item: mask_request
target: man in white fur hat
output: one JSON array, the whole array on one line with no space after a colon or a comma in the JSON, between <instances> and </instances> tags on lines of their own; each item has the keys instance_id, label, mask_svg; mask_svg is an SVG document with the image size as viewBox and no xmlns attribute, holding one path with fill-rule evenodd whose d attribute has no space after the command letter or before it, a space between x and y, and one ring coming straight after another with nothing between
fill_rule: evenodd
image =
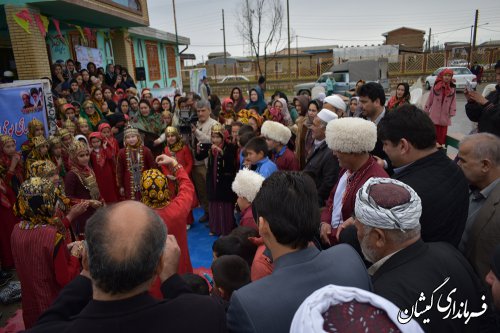
<instances>
[{"instance_id":1,"label":"man in white fur hat","mask_svg":"<svg viewBox=\"0 0 500 333\"><path fill-rule=\"evenodd\" d=\"M339 176L340 177L330 194L326 207L322 212L321 216L320 235L322 243L326 246L331 246L338 242L336 235L338 227L352 216L354 209L355 195L359 188L371 177L389 177L384 170L370 154L374 147L377 140L377 130L375 124L369 121L359 118L343 118L335 120L329 122L326 129L326 141L328 146L338 158L341 169Z\"/></svg>"},{"instance_id":2,"label":"man in white fur hat","mask_svg":"<svg viewBox=\"0 0 500 333\"><path fill-rule=\"evenodd\" d=\"M426 243L422 241L420 219L422 212L421 199L411 187L395 179L383 178L370 178L356 194L354 222L357 230L357 236L365 259L374 264L367 270L372 277L375 293L394 303L401 311L399 320L405 322L413 317L426 332L478 332L482 319L487 319L487 300L484 295L479 279L468 262L457 249L445 242Z\"/></svg>"},{"instance_id":3,"label":"man in white fur hat","mask_svg":"<svg viewBox=\"0 0 500 333\"><path fill-rule=\"evenodd\" d=\"M278 122L267 120L263 125L261 129L261 134L266 140L268 148L272 153L272 157L271 159L276 165L280 171L299 171L299 162L295 155L287 146L292 134L289 128Z\"/></svg>"},{"instance_id":4,"label":"man in white fur hat","mask_svg":"<svg viewBox=\"0 0 500 333\"><path fill-rule=\"evenodd\" d=\"M237 173L232 185L232 190L238 197L236 202L241 212L240 226L250 227L257 230L257 225L252 214L252 203L260 189L265 178L259 174L249 169L242 169Z\"/></svg>"},{"instance_id":5,"label":"man in white fur hat","mask_svg":"<svg viewBox=\"0 0 500 333\"><path fill-rule=\"evenodd\" d=\"M318 202L320 207L324 207L332 188L338 180L339 168L339 164L338 160L330 148L328 148L325 137L326 128L328 123L333 120L338 119L338 116L333 112L327 109L322 109L313 120L312 125L310 128L314 140L313 144L313 148L307 157L305 166L303 171L314 179L318 193Z\"/></svg>"}]
</instances>

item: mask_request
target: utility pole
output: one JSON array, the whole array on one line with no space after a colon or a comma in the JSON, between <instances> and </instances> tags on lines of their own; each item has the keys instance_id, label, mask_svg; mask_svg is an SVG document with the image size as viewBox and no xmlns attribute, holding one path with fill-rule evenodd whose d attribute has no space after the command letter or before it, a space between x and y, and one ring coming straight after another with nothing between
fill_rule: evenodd
<instances>
[{"instance_id":1,"label":"utility pole","mask_svg":"<svg viewBox=\"0 0 500 333\"><path fill-rule=\"evenodd\" d=\"M222 19L223 29L222 27L223 32L223 36L224 54L224 75L227 75L227 61L226 46L225 29L224 11L224 9L222 9Z\"/></svg>"},{"instance_id":2,"label":"utility pole","mask_svg":"<svg viewBox=\"0 0 500 333\"><path fill-rule=\"evenodd\" d=\"M288 37L288 68L290 84L291 84L291 52L290 45L291 41L290 36L290 23L289 4L289 0L287 0L287 19Z\"/></svg>"},{"instance_id":3,"label":"utility pole","mask_svg":"<svg viewBox=\"0 0 500 333\"><path fill-rule=\"evenodd\" d=\"M427 51L430 52L431 48L431 35L432 37L431 31L432 31L430 27L429 30L428 41L427 45L428 43L427 47Z\"/></svg>"},{"instance_id":4,"label":"utility pole","mask_svg":"<svg viewBox=\"0 0 500 333\"><path fill-rule=\"evenodd\" d=\"M297 34L295 35L296 41L296 78L300 77L299 76L299 62L298 45L298 38Z\"/></svg>"},{"instance_id":5,"label":"utility pole","mask_svg":"<svg viewBox=\"0 0 500 333\"><path fill-rule=\"evenodd\" d=\"M471 68L473 59L472 58L473 51L475 50L476 44L477 28L479 12L476 8L475 15L474 24L475 25L471 26L471 42L468 63L469 61L469 68L470 66Z\"/></svg>"},{"instance_id":6,"label":"utility pole","mask_svg":"<svg viewBox=\"0 0 500 333\"><path fill-rule=\"evenodd\" d=\"M178 56L179 43L178 40L178 32L177 28L176 13L175 0L172 0L173 8L174 28L175 27L176 45L176 55Z\"/></svg>"}]
</instances>

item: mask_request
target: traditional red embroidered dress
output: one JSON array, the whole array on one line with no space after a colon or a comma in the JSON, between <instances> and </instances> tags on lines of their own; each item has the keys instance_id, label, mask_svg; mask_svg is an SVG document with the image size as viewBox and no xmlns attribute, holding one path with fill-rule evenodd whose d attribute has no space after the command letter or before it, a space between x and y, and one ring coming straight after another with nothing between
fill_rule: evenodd
<instances>
[{"instance_id":1,"label":"traditional red embroidered dress","mask_svg":"<svg viewBox=\"0 0 500 333\"><path fill-rule=\"evenodd\" d=\"M56 241L57 230L54 226L42 225L32 229L22 229L18 224L12 232L12 246L17 274L21 283L23 318L26 329L30 328L44 311L48 309L63 287L80 273L79 259L70 255L63 237Z\"/></svg>"},{"instance_id":2,"label":"traditional red embroidered dress","mask_svg":"<svg viewBox=\"0 0 500 333\"><path fill-rule=\"evenodd\" d=\"M107 147L106 149L101 148L98 152L92 150L90 157L91 162L96 178L100 193L105 203L114 203L119 201L119 195L115 180L116 178L116 170L115 157L111 148Z\"/></svg>"},{"instance_id":3,"label":"traditional red embroidered dress","mask_svg":"<svg viewBox=\"0 0 500 333\"><path fill-rule=\"evenodd\" d=\"M137 148L123 148L119 151L117 162L117 178L118 188L123 187L125 190L125 195L124 200L135 200L139 201L141 197L140 187L141 183L141 176L143 171L153 168L155 165L154 159L150 149L142 145ZM127 155L127 149L130 151ZM134 175L135 174L136 178L134 181Z\"/></svg>"}]
</instances>

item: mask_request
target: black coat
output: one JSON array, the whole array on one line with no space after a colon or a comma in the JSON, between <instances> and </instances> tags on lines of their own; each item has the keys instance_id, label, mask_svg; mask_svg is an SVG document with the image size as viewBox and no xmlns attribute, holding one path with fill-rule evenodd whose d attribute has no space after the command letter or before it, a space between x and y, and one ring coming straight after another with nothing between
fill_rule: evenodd
<instances>
[{"instance_id":1,"label":"black coat","mask_svg":"<svg viewBox=\"0 0 500 333\"><path fill-rule=\"evenodd\" d=\"M468 102L465 107L466 113L470 120L474 122L478 122L478 132L486 132L494 134L500 137L500 108L499 104L500 100L500 85L496 85L496 90L490 93L486 98L489 102L487 105L483 106L477 103L473 102Z\"/></svg>"},{"instance_id":2,"label":"black coat","mask_svg":"<svg viewBox=\"0 0 500 333\"><path fill-rule=\"evenodd\" d=\"M195 154L195 158L198 160L203 160L208 157L208 162L206 178L208 201L236 202L236 196L232 189L232 183L234 180L238 170L237 165L237 161L239 157L237 154L237 148L234 144L226 143L223 148L223 155L219 154L216 159L212 154L211 149L201 151ZM214 164L216 164L216 174L214 178Z\"/></svg>"},{"instance_id":3,"label":"black coat","mask_svg":"<svg viewBox=\"0 0 500 333\"><path fill-rule=\"evenodd\" d=\"M458 166L445 155L444 151L439 150L414 162L398 173L394 173L392 177L410 186L420 197L422 201L422 214L420 220L422 232L422 239L426 242L447 241L457 248L462 236L468 215L469 197L469 188L466 178Z\"/></svg>"},{"instance_id":4,"label":"black coat","mask_svg":"<svg viewBox=\"0 0 500 333\"><path fill-rule=\"evenodd\" d=\"M162 284L161 289L165 299L160 301L145 293L127 299L116 301L98 301L92 300L92 286L90 280L82 276L78 276L63 289L53 304L39 319L33 328L26 332L48 332L73 333L84 332L101 333L172 332L226 332L225 312L223 306L209 296L196 295L192 293L180 276L174 275Z\"/></svg>"},{"instance_id":5,"label":"black coat","mask_svg":"<svg viewBox=\"0 0 500 333\"><path fill-rule=\"evenodd\" d=\"M331 191L338 179L339 171L339 163L337 158L333 154L332 150L328 148L326 142L322 142L318 148L312 151L307 158L303 172L304 172L312 176L315 182L318 194L318 198L320 207L325 206L325 203L328 198Z\"/></svg>"},{"instance_id":6,"label":"black coat","mask_svg":"<svg viewBox=\"0 0 500 333\"><path fill-rule=\"evenodd\" d=\"M447 320L443 319L449 310L443 313L437 310L437 302L442 308L451 303L446 300L452 289L456 288L455 292L450 295L452 302L456 301L456 310L458 310L460 302L467 302L467 310L473 312L481 312L483 302L480 297L485 294L480 283L471 266L458 250L444 242L428 243L418 240L417 242L401 250L389 258L375 273L372 278L375 293L386 298L402 310L407 309L411 312L422 292L426 299L417 303L417 309L420 313L431 301L431 296L434 295L433 304L429 311L417 317L413 317L422 327L427 332L480 332L479 326L483 327L489 325L489 311L478 318L471 318L466 326L464 318L450 319L453 314ZM435 289L442 285L447 277L451 278L433 294ZM430 318L430 323L424 324L422 320ZM484 302L488 305L488 298ZM440 301L439 295L443 295Z\"/></svg>"}]
</instances>

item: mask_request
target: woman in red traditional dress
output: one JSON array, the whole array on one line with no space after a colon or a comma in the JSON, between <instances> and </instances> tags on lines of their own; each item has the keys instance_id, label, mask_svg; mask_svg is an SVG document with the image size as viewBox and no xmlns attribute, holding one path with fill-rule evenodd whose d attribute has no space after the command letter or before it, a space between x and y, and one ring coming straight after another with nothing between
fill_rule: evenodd
<instances>
[{"instance_id":1,"label":"woman in red traditional dress","mask_svg":"<svg viewBox=\"0 0 500 333\"><path fill-rule=\"evenodd\" d=\"M88 146L84 143L80 141L75 141L70 148L70 158L71 170L66 174L65 181L65 189L67 197L71 199L75 204L83 201L88 202L89 206L86 211L72 222L73 229L78 238L82 239L84 235L86 221L94 213L96 209L102 206L102 200L97 183L95 175L89 164L90 155Z\"/></svg>"},{"instance_id":2,"label":"woman in red traditional dress","mask_svg":"<svg viewBox=\"0 0 500 333\"><path fill-rule=\"evenodd\" d=\"M167 144L163 152L168 156L175 158L177 162L181 164L191 180L191 172L193 165L193 156L191 151L187 145L184 142L177 128L172 126L166 128L165 132ZM188 229L194 222L194 218L191 213L188 217ZM192 210L198 206L198 201L195 195L193 201ZM169 174L168 168L162 166L162 170L166 175L170 175Z\"/></svg>"},{"instance_id":3,"label":"woman in red traditional dress","mask_svg":"<svg viewBox=\"0 0 500 333\"><path fill-rule=\"evenodd\" d=\"M159 165L168 167L170 173L176 177L179 183L179 190L178 194L175 198L171 198L168 186L168 179L160 170L156 169L147 170L143 172L141 189L142 197L141 201L149 207L153 208L158 215L162 218L167 227L168 233L175 236L180 248L180 254L178 270L178 274L192 273L192 267L189 254L186 226L187 220L190 214L194 193L194 187L182 165L172 158L166 155L160 155L157 158ZM151 293L159 298L163 298L159 289L160 285L159 281L156 281L151 289Z\"/></svg>"},{"instance_id":4,"label":"woman in red traditional dress","mask_svg":"<svg viewBox=\"0 0 500 333\"><path fill-rule=\"evenodd\" d=\"M61 140L61 154L63 161L64 167L66 172L70 170L69 153L69 148L73 142L74 138L72 134L65 128L63 128L58 130L58 134Z\"/></svg>"},{"instance_id":5,"label":"woman in red traditional dress","mask_svg":"<svg viewBox=\"0 0 500 333\"><path fill-rule=\"evenodd\" d=\"M25 328L29 330L43 312L48 309L63 287L79 274L80 270L79 258L83 249L83 243L71 244L71 255L65 242L65 234L63 222L54 216L56 203L58 199L56 193L54 184L48 180L37 177L33 177L22 184L15 207L16 214L21 218L21 222L15 227L12 233L12 249L17 272L22 287L22 305ZM87 208L82 204L72 209L66 218L70 220Z\"/></svg>"},{"instance_id":6,"label":"woman in red traditional dress","mask_svg":"<svg viewBox=\"0 0 500 333\"><path fill-rule=\"evenodd\" d=\"M114 203L119 201L119 196L115 181L116 177L116 169L115 156L112 149L107 145L107 141L105 141L100 132L94 132L90 134L89 138L92 151L91 152L90 157L92 168L95 174L100 193L105 203Z\"/></svg>"},{"instance_id":7,"label":"woman in red traditional dress","mask_svg":"<svg viewBox=\"0 0 500 333\"><path fill-rule=\"evenodd\" d=\"M153 156L150 150L142 144L142 139L137 129L130 127L124 130L124 148L121 149L118 155L117 164L117 179L120 196L127 200L141 200L141 184L142 172L155 167L155 164Z\"/></svg>"},{"instance_id":8,"label":"woman in red traditional dress","mask_svg":"<svg viewBox=\"0 0 500 333\"><path fill-rule=\"evenodd\" d=\"M0 260L3 268L14 268L14 262L11 249L11 234L14 227L20 220L13 214L12 208L16 201L17 194L20 186L24 180L24 169L21 154L16 151L16 143L14 139L8 135L1 135L0 140L0 159L1 193L2 199L0 203L0 214L1 218L0 229Z\"/></svg>"},{"instance_id":9,"label":"woman in red traditional dress","mask_svg":"<svg viewBox=\"0 0 500 333\"><path fill-rule=\"evenodd\" d=\"M32 139L33 148L28 155L26 159L25 170L26 174L29 171L31 164L37 161L44 160L51 160L48 152L49 148L49 144L45 137L41 136L37 136Z\"/></svg>"},{"instance_id":10,"label":"woman in red traditional dress","mask_svg":"<svg viewBox=\"0 0 500 333\"><path fill-rule=\"evenodd\" d=\"M57 167L59 176L64 179L66 172L66 171L62 150L62 145L60 137L51 135L48 140L49 144L49 155L51 159L51 160Z\"/></svg>"}]
</instances>

